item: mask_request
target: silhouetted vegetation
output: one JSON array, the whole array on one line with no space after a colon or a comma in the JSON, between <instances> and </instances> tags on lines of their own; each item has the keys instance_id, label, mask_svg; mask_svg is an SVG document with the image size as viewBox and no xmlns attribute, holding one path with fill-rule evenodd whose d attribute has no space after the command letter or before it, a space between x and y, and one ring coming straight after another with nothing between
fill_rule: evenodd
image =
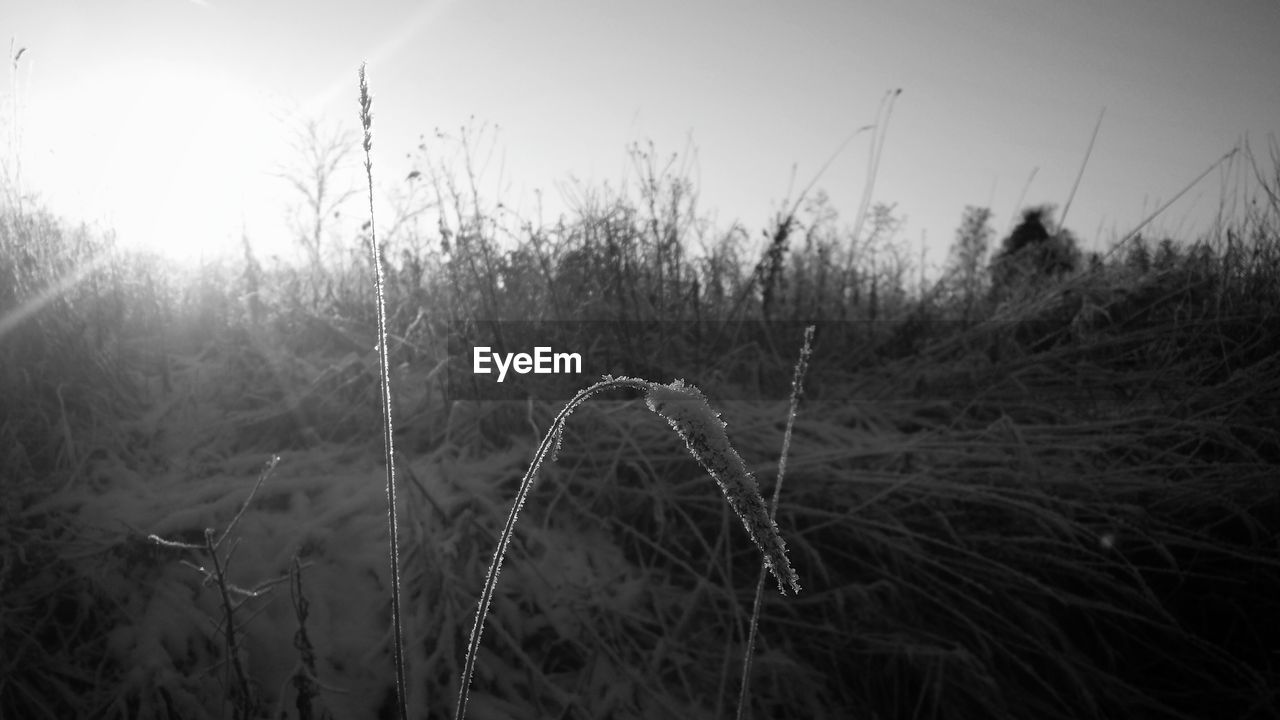
<instances>
[{"instance_id":1,"label":"silhouetted vegetation","mask_svg":"<svg viewBox=\"0 0 1280 720\"><path fill-rule=\"evenodd\" d=\"M771 223L757 240L739 225L717 230L695 214L694 189L636 149L641 195L584 194L573 216L543 227L504 225L501 215L426 164L405 182L436 188L438 221L425 230L407 216L390 221L384 251L398 446L407 453L438 452L474 465L476 501L444 510L410 489L424 539L405 564L423 611L419 678L434 711L454 693L457 607L472 608L477 558L484 560L511 494L482 458L520 451L555 412L551 402L472 404L449 372L449 345L522 349L530 343L613 353L613 372L692 381L711 397L753 400L726 408L730 433L763 480L779 446L779 413L804 322L817 321L817 337L779 519L808 585L797 601L768 607L752 699L768 717L1097 717L1275 717L1280 569L1274 555L1280 518L1274 480L1280 467L1280 230L1280 176L1269 178L1248 213L1191 242L1133 240L1083 261L1075 235L1054 225L1049 206L1031 207L987 263L991 211L966 208L943 279L925 283L894 239L901 223L890 204L874 207L866 236L851 238L821 201ZM190 270L138 255L30 207L0 213L0 546L4 555L0 715L18 717L135 716L216 675L175 650L166 675L139 681L111 639L127 619L127 593L149 593L85 568L174 565L174 556L140 550L127 527L87 537L61 498L109 494L114 471L201 479L249 453L347 447L370 453L380 439L373 314L361 241L311 223L302 264L260 258L248 237L234 256ZM720 662L743 619L742 577L755 577L760 558L723 549L716 497L684 488L696 471L654 426L600 412L569 428L543 488L530 499L525 524L592 540L574 546L608 547L619 574L582 579L573 613L532 574L511 573L509 593L541 614L488 651L475 686L496 695L516 675L522 703L556 717L592 717L604 661L636 672L608 674L616 717L711 717L725 696Z\"/></svg>"},{"instance_id":2,"label":"silhouetted vegetation","mask_svg":"<svg viewBox=\"0 0 1280 720\"><path fill-rule=\"evenodd\" d=\"M990 269L992 291L1000 298L1006 297L1021 287L1057 278L1077 270L1081 258L1074 234L1064 228L1049 230L1052 223L1052 209L1048 205L1024 210L1022 220L1002 242L1001 247L993 259Z\"/></svg>"}]
</instances>

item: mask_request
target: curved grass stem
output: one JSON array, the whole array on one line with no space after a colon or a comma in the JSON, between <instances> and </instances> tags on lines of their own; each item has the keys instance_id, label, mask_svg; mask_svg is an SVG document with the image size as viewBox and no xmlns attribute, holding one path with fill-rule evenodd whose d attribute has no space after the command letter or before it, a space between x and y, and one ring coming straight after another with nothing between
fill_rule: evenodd
<instances>
[{"instance_id":1,"label":"curved grass stem","mask_svg":"<svg viewBox=\"0 0 1280 720\"><path fill-rule=\"evenodd\" d=\"M578 392L559 412L541 442L533 459L524 476L501 533L498 544L486 576L485 584L479 601L475 620L470 636L461 682L455 716L457 720L464 719L469 696L469 690L485 619L488 613L506 551L512 538L519 513L532 489L537 473L548 453L558 448L565 423L574 410L593 395L610 389L628 387L644 391L648 389L650 383L636 378L621 377L606 379Z\"/></svg>"},{"instance_id":2,"label":"curved grass stem","mask_svg":"<svg viewBox=\"0 0 1280 720\"><path fill-rule=\"evenodd\" d=\"M648 407L665 418L685 441L694 456L717 482L729 503L763 553L766 564L777 578L781 591L785 579L795 593L799 591L798 577L786 557L784 543L766 510L754 477L746 468L742 459L728 442L724 424L697 389L680 381L665 385L636 378L606 376L603 380L577 393L558 413L540 444L524 476L505 523L485 580L467 649L455 715L456 720L464 719L479 645L506 551L512 538L518 517L532 489L537 473L548 454L554 455L560 444L565 424L574 410L592 396L607 390L627 387L644 391Z\"/></svg>"}]
</instances>

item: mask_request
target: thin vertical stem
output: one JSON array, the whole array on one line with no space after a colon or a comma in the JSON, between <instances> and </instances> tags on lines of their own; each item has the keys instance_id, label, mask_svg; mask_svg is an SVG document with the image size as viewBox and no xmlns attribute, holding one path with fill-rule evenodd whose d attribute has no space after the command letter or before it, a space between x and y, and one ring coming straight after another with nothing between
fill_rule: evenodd
<instances>
[{"instance_id":1,"label":"thin vertical stem","mask_svg":"<svg viewBox=\"0 0 1280 720\"><path fill-rule=\"evenodd\" d=\"M810 325L805 328L802 350L794 371L789 409L778 467L777 478L769 508L769 520L773 522L780 500L780 496L799 399L803 392L803 378L807 371L809 358L812 351L812 344L815 326ZM763 594L763 587L768 568L762 563L758 578L753 608L744 655L737 714L737 719L742 720L745 712L751 667Z\"/></svg>"},{"instance_id":2,"label":"thin vertical stem","mask_svg":"<svg viewBox=\"0 0 1280 720\"><path fill-rule=\"evenodd\" d=\"M387 323L383 272L375 225L371 154L371 99L368 90L364 63L359 69L360 115L363 131L363 145L368 193L370 252L373 267L378 330L378 346L387 488L389 540L389 560L391 576L391 602L398 713L401 720L407 720L406 681L402 620L400 598L401 584L398 553L398 525L397 521L392 409L387 334Z\"/></svg>"}]
</instances>

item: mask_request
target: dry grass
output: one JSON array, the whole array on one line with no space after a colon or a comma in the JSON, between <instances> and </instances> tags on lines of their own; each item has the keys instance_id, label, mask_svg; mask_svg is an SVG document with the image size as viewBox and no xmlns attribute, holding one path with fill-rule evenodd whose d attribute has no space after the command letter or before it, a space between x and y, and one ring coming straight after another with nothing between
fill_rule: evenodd
<instances>
[{"instance_id":1,"label":"dry grass","mask_svg":"<svg viewBox=\"0 0 1280 720\"><path fill-rule=\"evenodd\" d=\"M551 345L582 348L603 337L648 377L685 377L716 401L744 467L763 480L775 476L789 413L785 390L804 323L820 320L776 519L805 592L762 600L746 712L754 717L1275 717L1280 686L1278 614L1279 436L1280 181L1260 174L1259 203L1196 244L1148 249L1132 240L1088 272L1010 291L999 306L939 288L912 289L843 256L831 227L801 225L807 244L762 267L738 230L708 241L684 214L689 190L653 176L658 232L620 198L584 203L579 217L556 228L529 229L517 251L500 252L492 222L458 217L448 256L390 239L384 256L387 342L396 430L406 706L414 718L452 714L487 565L539 439L557 426L558 453L508 532L511 555L474 663L472 717L722 717L732 711L742 657L749 652L759 549L745 546L737 518L638 393L627 401L587 403L559 427L553 402L471 403L447 382L449 338L463 319L597 321L546 326ZM377 387L380 378L366 260L298 267L228 261L187 276L28 210L0 214L0 634L0 716L25 717L391 716L392 646ZM192 546L233 522L264 459L278 451L283 459L218 550L220 573L195 550L146 542L149 533ZM767 326L757 267L775 268ZM223 589L277 587L236 601ZM686 247L701 239L711 252L695 258ZM680 306L684 325L657 322Z\"/></svg>"}]
</instances>

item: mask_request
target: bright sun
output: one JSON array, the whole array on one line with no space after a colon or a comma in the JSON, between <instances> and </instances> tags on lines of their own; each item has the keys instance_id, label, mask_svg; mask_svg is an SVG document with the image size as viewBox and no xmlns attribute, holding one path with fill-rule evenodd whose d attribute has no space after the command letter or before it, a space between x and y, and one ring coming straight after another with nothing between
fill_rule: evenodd
<instances>
[{"instance_id":1,"label":"bright sun","mask_svg":"<svg viewBox=\"0 0 1280 720\"><path fill-rule=\"evenodd\" d=\"M242 226L262 230L281 218L281 182L272 176L289 160L280 150L288 146L281 112L258 90L217 69L141 61L106 65L83 74L76 85L47 92L32 86L23 120L26 186L39 192L55 212L70 219L81 219L114 229L121 245L151 249L185 261L238 247Z\"/></svg>"}]
</instances>

